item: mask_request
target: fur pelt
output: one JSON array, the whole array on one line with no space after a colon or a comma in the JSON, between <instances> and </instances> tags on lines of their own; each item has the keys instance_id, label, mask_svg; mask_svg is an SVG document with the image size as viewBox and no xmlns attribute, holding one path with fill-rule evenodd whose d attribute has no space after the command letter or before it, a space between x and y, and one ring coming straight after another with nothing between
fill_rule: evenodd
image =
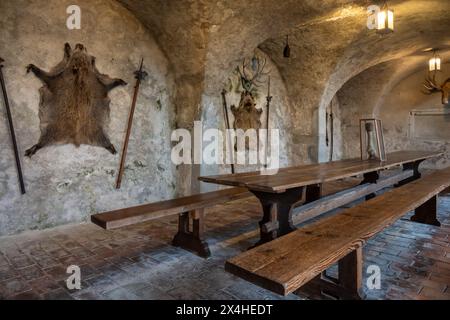
<instances>
[{"instance_id":1,"label":"fur pelt","mask_svg":"<svg viewBox=\"0 0 450 320\"><path fill-rule=\"evenodd\" d=\"M241 98L239 104L237 108L232 104L231 109L235 119L234 124L234 129L241 129L245 131L249 129L253 129L258 130L261 128L261 119L262 109L256 108L256 104L253 96L250 92L246 91L241 93Z\"/></svg>"},{"instance_id":2,"label":"fur pelt","mask_svg":"<svg viewBox=\"0 0 450 320\"><path fill-rule=\"evenodd\" d=\"M86 144L103 147L115 154L116 150L105 133L104 128L109 118L110 107L109 109L110 100L107 92L118 86L126 85L125 81L117 78L113 79L106 75L100 73L95 66L95 57L89 55L85 47L81 44L77 44L74 50L66 42L64 52L64 57L62 61L48 72L44 71L32 64L27 66L27 72L32 72L45 84L40 90L40 100L39 111L41 135L38 143L26 151L25 155L31 157L40 149L48 145L60 143L66 144L71 143L78 147L82 144Z\"/></svg>"},{"instance_id":3,"label":"fur pelt","mask_svg":"<svg viewBox=\"0 0 450 320\"><path fill-rule=\"evenodd\" d=\"M251 92L245 91L241 93L239 105L237 108L233 105L231 106L231 110L234 117L234 129L242 129L244 132L250 129L256 130L257 136L259 140L259 131L258 131L261 127L261 119L262 109L256 108L255 100ZM246 150L250 150L249 141L246 141L245 146ZM235 150L237 150L237 144L235 144Z\"/></svg>"}]
</instances>

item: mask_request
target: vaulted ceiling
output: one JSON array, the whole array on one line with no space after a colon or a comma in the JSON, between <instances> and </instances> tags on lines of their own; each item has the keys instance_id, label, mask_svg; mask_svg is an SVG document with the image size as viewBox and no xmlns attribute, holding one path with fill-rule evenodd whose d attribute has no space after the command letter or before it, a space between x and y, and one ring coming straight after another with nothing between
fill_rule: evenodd
<instances>
[{"instance_id":1,"label":"vaulted ceiling","mask_svg":"<svg viewBox=\"0 0 450 320\"><path fill-rule=\"evenodd\" d=\"M243 57L252 55L254 49L258 47L271 57L282 75L295 110L311 110L311 127L302 129L305 135L314 131L314 113L327 105L338 90L351 78L365 70L383 62L414 56L408 63L398 63L399 72L392 72L392 76L402 77L422 66L427 57L420 58L420 52L426 48L441 48L446 52L450 46L450 0L434 0L388 1L395 14L395 32L382 37L366 27L367 7L372 4L382 5L383 1L369 0L283 0L226 0L221 1L201 0L117 0L129 10L152 32L171 63L175 76L181 87L179 94L181 100L193 99L199 100L199 94L217 94L232 69ZM282 56L286 33L290 35L291 58L287 59ZM188 87L188 83L195 83L197 87Z\"/></svg>"},{"instance_id":2,"label":"vaulted ceiling","mask_svg":"<svg viewBox=\"0 0 450 320\"><path fill-rule=\"evenodd\" d=\"M180 0L176 1L154 0L118 0L145 24L154 35L179 74L192 74L207 67L212 70L230 67L244 55L250 54L257 45L273 58L287 79L294 77L313 66L334 72L325 74L337 78L348 78L377 63L411 54L426 47L450 46L450 1L444 0L388 1L395 14L395 33L384 38L366 28L367 8L370 4L379 4L383 1L357 0L311 0L303 1L251 0L247 1L235 0L220 1L202 0ZM281 54L286 33L291 36L292 59L283 59Z\"/></svg>"}]
</instances>

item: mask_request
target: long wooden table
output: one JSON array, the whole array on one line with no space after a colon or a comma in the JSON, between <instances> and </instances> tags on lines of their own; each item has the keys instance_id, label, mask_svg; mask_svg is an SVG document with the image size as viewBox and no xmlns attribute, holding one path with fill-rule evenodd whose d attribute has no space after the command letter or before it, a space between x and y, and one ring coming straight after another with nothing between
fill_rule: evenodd
<instances>
[{"instance_id":1,"label":"long wooden table","mask_svg":"<svg viewBox=\"0 0 450 320\"><path fill-rule=\"evenodd\" d=\"M305 204L321 198L322 183L360 175L364 177L361 184L376 183L379 178L379 171L388 169L398 166L402 166L404 170L411 170L413 175L399 182L399 186L420 178L419 165L425 160L443 155L439 152L411 151L401 151L387 154L387 161L352 159L283 168L273 175L262 175L258 172L241 173L202 177L198 179L204 182L246 188L256 196L262 204L263 216L259 223L260 229L260 240L258 244L267 242L295 230L292 219L292 213L293 205L301 201L304 188L306 188ZM275 230L266 226L270 223L276 226Z\"/></svg>"}]
</instances>

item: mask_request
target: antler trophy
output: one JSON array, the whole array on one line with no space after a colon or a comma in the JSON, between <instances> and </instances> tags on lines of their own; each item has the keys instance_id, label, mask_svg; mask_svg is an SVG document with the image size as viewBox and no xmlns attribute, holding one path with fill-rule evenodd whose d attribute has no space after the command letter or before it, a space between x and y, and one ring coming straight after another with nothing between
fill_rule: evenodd
<instances>
[{"instance_id":1,"label":"antler trophy","mask_svg":"<svg viewBox=\"0 0 450 320\"><path fill-rule=\"evenodd\" d=\"M240 76L242 86L245 91L250 93L251 92L253 93L255 89L265 82L260 79L264 76L266 76L270 73L264 71L267 61L266 59L262 59L258 57L254 56L251 60L251 65L252 73L248 75L247 71L249 66L249 64L244 57L242 65L242 71L240 67L237 67L237 70Z\"/></svg>"},{"instance_id":2,"label":"antler trophy","mask_svg":"<svg viewBox=\"0 0 450 320\"><path fill-rule=\"evenodd\" d=\"M248 63L245 58L243 61L242 66L237 67L237 71L240 77L240 81L243 89L238 107L232 105L231 110L235 118L234 125L234 129L241 129L245 131L249 129L253 129L257 130L261 128L261 122L260 118L263 111L256 108L255 98L256 88L265 83L262 78L268 75L268 72L264 72L267 61L255 56Z\"/></svg>"},{"instance_id":3,"label":"antler trophy","mask_svg":"<svg viewBox=\"0 0 450 320\"><path fill-rule=\"evenodd\" d=\"M425 94L430 95L437 92L441 92L442 94L442 104L445 105L450 106L449 100L450 90L450 78L449 78L444 82L440 85L436 82L435 76L434 75L432 79L430 76L427 76L423 85L426 90L427 91L421 91Z\"/></svg>"}]
</instances>

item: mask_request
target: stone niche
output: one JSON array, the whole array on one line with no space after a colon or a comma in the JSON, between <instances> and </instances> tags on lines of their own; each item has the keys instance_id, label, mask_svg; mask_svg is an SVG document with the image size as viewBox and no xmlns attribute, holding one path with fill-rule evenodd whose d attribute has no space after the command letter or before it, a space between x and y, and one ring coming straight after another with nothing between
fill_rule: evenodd
<instances>
[{"instance_id":1,"label":"stone niche","mask_svg":"<svg viewBox=\"0 0 450 320\"><path fill-rule=\"evenodd\" d=\"M279 144L280 166L283 167L294 164L293 154L299 151L291 148L294 143L293 128L296 124L293 121L292 117L293 111L288 96L284 82L276 66L270 58L260 50L256 49L255 53L262 59L266 59L266 65L265 70L270 73L271 85L271 92L272 100L270 106L269 129L279 129ZM223 102L221 98L220 91L213 96L203 96L202 103L202 111L203 129L214 128L225 130L225 121L223 107ZM229 75L229 79L223 86L229 91L226 95L230 122L230 126L233 126L235 120L231 108L232 105L238 106L241 96L242 88L239 81L239 75L233 70L228 69L220 71ZM262 130L266 128L267 111L266 104L267 89L268 89L267 83L263 83L258 87L254 96L257 109L262 110L260 117ZM202 164L200 171L200 175L210 175L222 173L230 173L230 165L224 165L218 166ZM236 172L254 171L260 169L260 165L236 165ZM201 189L202 192L214 190L218 187L211 184L202 184ZM236 60L235 67L242 64L242 60ZM262 77L263 81L268 81L267 77ZM251 55L247 60L251 59Z\"/></svg>"}]
</instances>

